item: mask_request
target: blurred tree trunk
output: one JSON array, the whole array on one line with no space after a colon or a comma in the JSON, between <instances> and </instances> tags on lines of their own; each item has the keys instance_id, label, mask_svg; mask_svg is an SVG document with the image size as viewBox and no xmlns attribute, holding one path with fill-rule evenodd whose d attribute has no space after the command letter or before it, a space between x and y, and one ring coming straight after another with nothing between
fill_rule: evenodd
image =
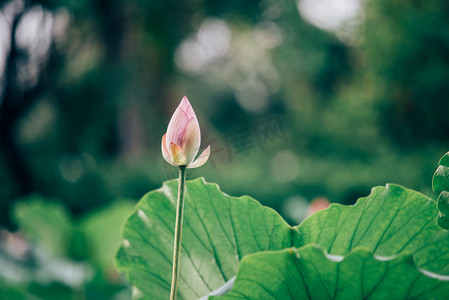
<instances>
[{"instance_id":1,"label":"blurred tree trunk","mask_svg":"<svg viewBox=\"0 0 449 300\"><path fill-rule=\"evenodd\" d=\"M19 68L20 64L27 63L28 52L19 48L16 41L16 35L18 27L24 16L38 1L31 0L22 2L24 6L16 3L16 11L10 24L9 51L5 56L5 70L3 76L3 90L1 91L0 112L0 148L3 152L5 159L5 164L13 181L16 185L14 192L15 197L25 196L31 192L36 190L33 179L33 175L25 159L21 154L21 150L17 138L17 129L20 119L28 110L33 104L42 92L44 86L43 81L42 70L47 64L43 63L38 73L39 74L35 84L31 86L27 86L20 82L19 73ZM51 57L51 46L50 49L47 58Z\"/></svg>"},{"instance_id":2,"label":"blurred tree trunk","mask_svg":"<svg viewBox=\"0 0 449 300\"><path fill-rule=\"evenodd\" d=\"M26 3L22 10L15 15L10 28L10 49L6 58L5 71L3 75L4 82L3 97L0 108L0 143L4 153L6 166L7 165L10 174L17 186L17 196L22 196L27 194L34 190L30 172L21 154L15 138L15 130L18 118L29 105L32 99L17 87L17 63L22 54L15 43L15 38L18 25L28 5Z\"/></svg>"}]
</instances>

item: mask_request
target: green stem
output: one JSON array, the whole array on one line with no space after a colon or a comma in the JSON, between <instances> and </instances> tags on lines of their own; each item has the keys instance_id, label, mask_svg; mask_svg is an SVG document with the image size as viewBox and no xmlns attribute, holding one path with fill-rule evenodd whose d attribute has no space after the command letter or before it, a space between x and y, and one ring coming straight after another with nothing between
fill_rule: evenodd
<instances>
[{"instance_id":1,"label":"green stem","mask_svg":"<svg viewBox=\"0 0 449 300\"><path fill-rule=\"evenodd\" d=\"M170 300L176 300L177 294L177 288L179 273L179 264L181 247L182 229L184 209L184 200L186 180L186 166L180 166L179 169L178 197L177 201L176 214L175 232L174 241L173 264L172 275L172 279L170 295Z\"/></svg>"}]
</instances>

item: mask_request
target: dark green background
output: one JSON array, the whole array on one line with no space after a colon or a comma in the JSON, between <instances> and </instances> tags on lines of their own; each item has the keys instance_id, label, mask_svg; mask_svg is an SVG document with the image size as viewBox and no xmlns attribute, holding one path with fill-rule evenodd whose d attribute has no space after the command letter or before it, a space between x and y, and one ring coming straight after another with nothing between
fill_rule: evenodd
<instances>
[{"instance_id":1,"label":"dark green background","mask_svg":"<svg viewBox=\"0 0 449 300\"><path fill-rule=\"evenodd\" d=\"M199 118L204 142L212 144L212 159L206 166L190 173L189 177L205 176L209 181L218 182L226 192L235 195L248 194L279 210L287 197L299 195L309 200L318 196L326 196L332 202L353 203L358 196L367 195L371 186L392 182L430 193L430 180L438 159L449 147L448 89L449 59L448 3L441 1L366 1L363 5L363 17L351 37L342 40L333 32L319 29L302 19L294 1L119 1L54 1L29 1L14 14L5 8L8 2L3 2L4 12L17 22L8 29L17 31L28 10L44 10L48 17L58 15L60 22L53 23L57 29L68 20L68 26L61 36L52 38L49 50L36 62L31 55L44 47L45 30L39 30L32 38L34 47L24 46L14 39L12 44L2 41L6 69L1 75L3 83L1 108L0 185L1 225L10 226L9 209L15 199L33 192L59 199L76 214L101 206L117 198L140 198L145 192L160 186L162 181L176 176L176 170L165 164L160 153L160 141L173 111L183 96L188 96ZM177 51L186 39L195 40L202 24L225 24L232 38L229 51L214 44L213 34L204 44L226 54L211 61L196 73L184 70L176 64ZM280 32L282 40L276 48L264 48L255 37L254 30L268 25ZM271 120L284 127L283 135L273 136L263 145L258 144L256 130ZM251 103L265 93L268 104L264 110L257 112L246 111L235 98L242 90ZM187 60L194 61L201 59L195 51ZM30 75L30 68L39 69L36 76Z\"/></svg>"}]
</instances>

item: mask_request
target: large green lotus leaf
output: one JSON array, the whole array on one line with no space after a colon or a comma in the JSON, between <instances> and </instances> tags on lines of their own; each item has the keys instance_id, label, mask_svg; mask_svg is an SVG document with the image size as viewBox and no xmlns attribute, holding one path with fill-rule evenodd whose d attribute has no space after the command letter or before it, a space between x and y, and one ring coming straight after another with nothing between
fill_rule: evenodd
<instances>
[{"instance_id":1,"label":"large green lotus leaf","mask_svg":"<svg viewBox=\"0 0 449 300\"><path fill-rule=\"evenodd\" d=\"M359 248L353 251L346 257L326 254L321 248L313 245L308 245L299 249L289 249L275 252L271 251L249 255L242 260L233 289L226 295L219 297L212 297L208 299L218 299L222 300L235 299L276 299L280 300L307 299L325 300L330 299L380 299L446 299L449 294L449 276L443 276L420 270L416 267L411 256L403 254L393 258L373 256L370 251Z\"/></svg>"},{"instance_id":2,"label":"large green lotus leaf","mask_svg":"<svg viewBox=\"0 0 449 300\"><path fill-rule=\"evenodd\" d=\"M432 182L433 189L437 192L441 192L438 198L437 203L438 210L440 211L437 219L438 225L445 229L449 229L449 151L440 159L438 167L434 174Z\"/></svg>"},{"instance_id":3,"label":"large green lotus leaf","mask_svg":"<svg viewBox=\"0 0 449 300\"><path fill-rule=\"evenodd\" d=\"M237 198L228 196L220 191L217 185L206 183L202 178L187 182L186 188L185 209L182 243L178 299L197 299L218 288L236 274L240 259L246 255L259 251L284 249L292 246L291 229L274 210L262 206L256 201L246 196ZM116 266L121 271L125 271L131 284L135 286L134 297L140 299L169 299L175 217L175 206L177 194L177 179L165 183L162 188L151 192L144 196L137 205L136 210L126 222L122 234L125 239L116 256Z\"/></svg>"},{"instance_id":4,"label":"large green lotus leaf","mask_svg":"<svg viewBox=\"0 0 449 300\"><path fill-rule=\"evenodd\" d=\"M321 245L328 253L346 256L355 248L362 247L379 256L394 256L404 253L411 253L418 267L441 274L449 274L449 240L448 231L442 229L435 223L438 212L435 202L420 193L395 185L390 184L385 187L375 187L368 197L359 199L355 206L346 206L334 204L327 209L312 215L296 228L297 234L294 235L294 246L298 248L311 243Z\"/></svg>"},{"instance_id":5,"label":"large green lotus leaf","mask_svg":"<svg viewBox=\"0 0 449 300\"><path fill-rule=\"evenodd\" d=\"M428 272L449 274L449 233L436 225L435 219L438 213L435 202L420 193L395 185L374 188L369 196L361 199L353 206L332 205L327 209L314 214L299 226L292 229L273 211L263 207L248 197L234 198L221 193L216 185L207 184L200 179L187 183L186 211L183 240L180 291L181 299L196 299L220 287L236 273L239 260L245 255L259 251L284 249L292 246L299 248L316 244L332 255L340 255L348 258L364 251L379 257L389 257L389 263L407 261L418 277L389 278L400 283L412 285L415 292L415 285L426 287L433 277L445 278ZM127 272L130 282L137 287L135 298L156 299L166 299L168 295L171 267L174 216L177 181L170 181L159 190L150 193L141 200L136 211L126 223L123 234L125 241L118 253L116 263L120 270ZM285 284L281 276L273 276L272 281L280 286ZM308 290L317 290L315 281L305 281ZM264 285L257 285L253 293L263 293ZM352 264L359 255L369 263L365 254L358 254L347 264ZM368 287L377 277L366 277ZM337 283L342 286L352 284L349 276L347 282ZM381 295L382 288L373 295ZM238 276L236 283L241 281Z\"/></svg>"}]
</instances>

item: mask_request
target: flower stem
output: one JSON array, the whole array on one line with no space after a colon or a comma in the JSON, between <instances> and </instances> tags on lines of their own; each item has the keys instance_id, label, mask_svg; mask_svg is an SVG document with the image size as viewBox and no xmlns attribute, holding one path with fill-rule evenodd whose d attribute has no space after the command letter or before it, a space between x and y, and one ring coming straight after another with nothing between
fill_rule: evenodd
<instances>
[{"instance_id":1,"label":"flower stem","mask_svg":"<svg viewBox=\"0 0 449 300\"><path fill-rule=\"evenodd\" d=\"M179 273L179 264L181 248L182 229L184 209L184 200L186 180L186 166L180 166L179 169L178 197L177 201L176 214L175 232L174 241L173 264L172 274L172 278L170 296L170 300L176 300L177 294L177 288Z\"/></svg>"}]
</instances>

